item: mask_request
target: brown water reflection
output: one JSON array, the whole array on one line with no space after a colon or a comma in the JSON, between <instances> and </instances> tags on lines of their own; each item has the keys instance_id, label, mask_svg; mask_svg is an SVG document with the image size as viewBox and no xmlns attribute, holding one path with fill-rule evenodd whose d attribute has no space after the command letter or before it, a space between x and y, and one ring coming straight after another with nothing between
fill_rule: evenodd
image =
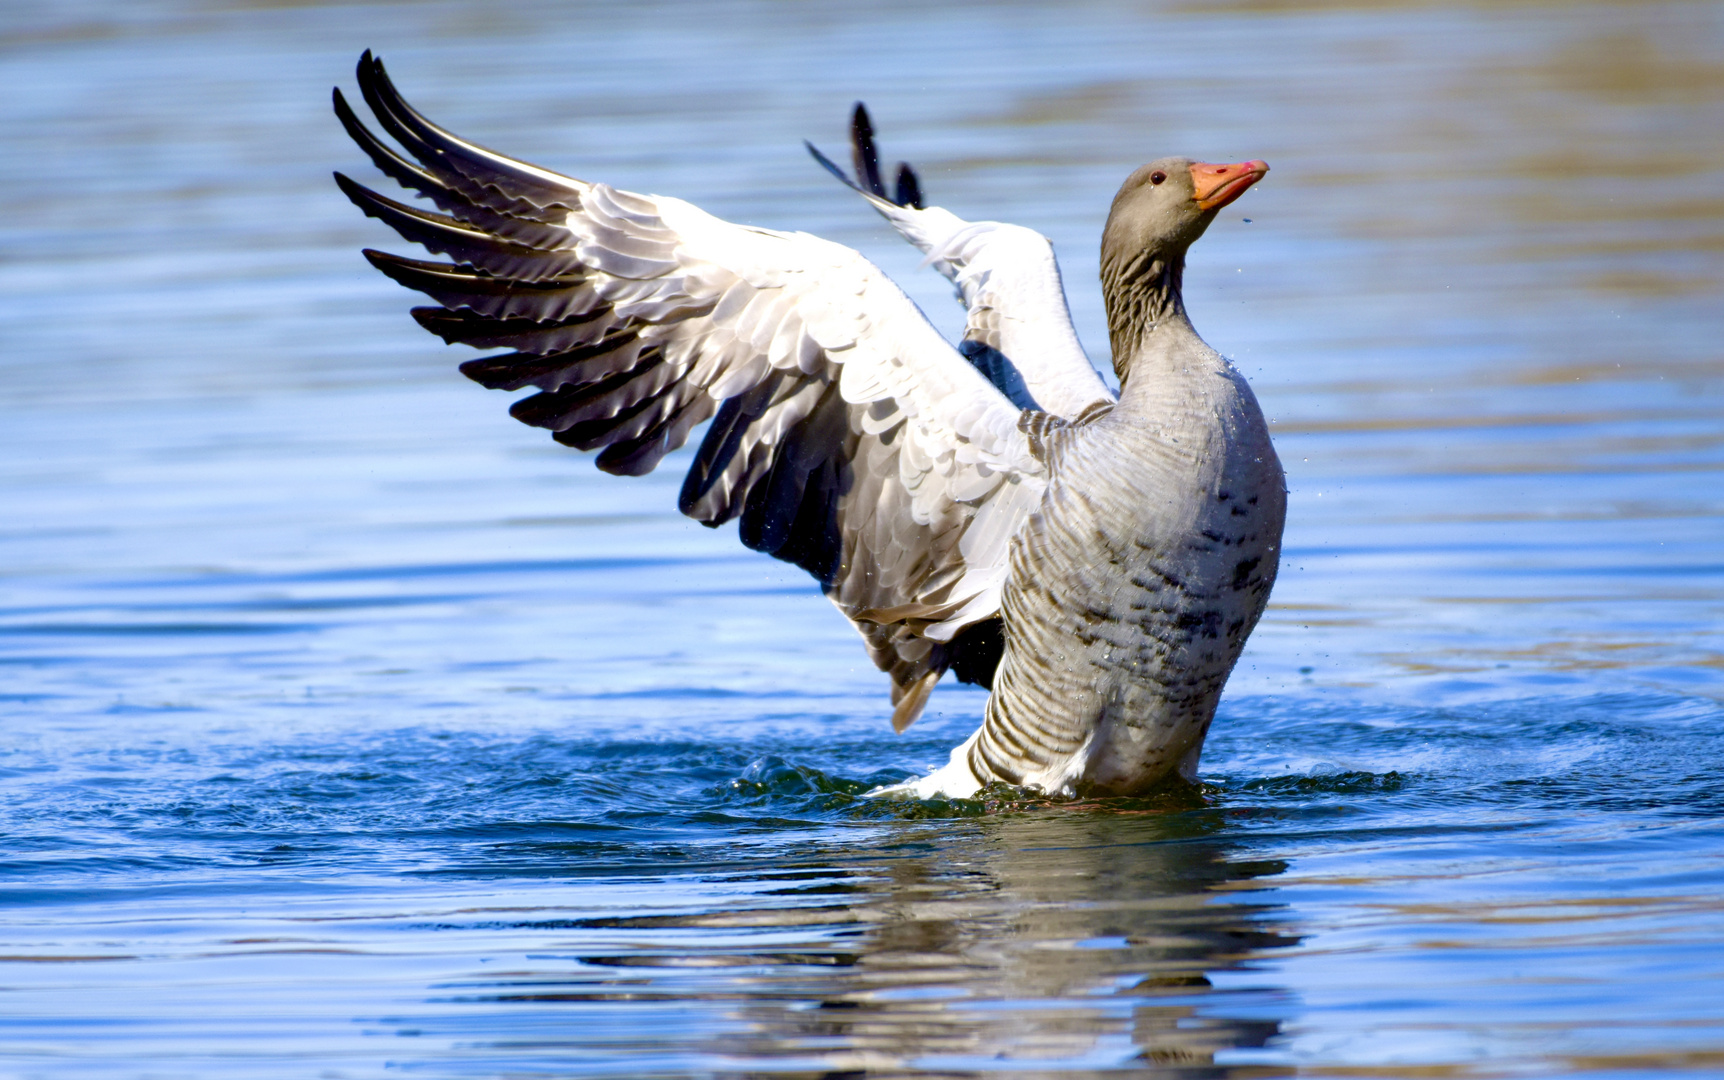
<instances>
[{"instance_id":1,"label":"brown water reflection","mask_svg":"<svg viewBox=\"0 0 1724 1080\"><path fill-rule=\"evenodd\" d=\"M1167 1067L1189 1076L1286 1076L1286 1069L1228 1064L1227 1053L1263 1048L1287 1008L1276 989L1253 981L1249 962L1299 942L1278 920L1279 904L1254 899L1258 881L1284 871L1281 861L1244 862L1215 836L1221 815L1055 811L895 828L866 848L832 851L748 876L759 901L719 909L571 919L572 936L553 945L555 963L464 982L458 1001L487 1011L488 1047L500 1054L531 1052L588 1061L579 1074L605 1073L587 1054L630 1054L619 1074L639 1074L642 1053L721 1074L752 1069L782 1075L963 1075L1004 1068L1028 1076ZM707 1019L692 1030L643 1024L638 1012L645 1003L704 1009ZM438 1020L410 1017L391 1021L426 1036L438 1035ZM1217 991L1210 977L1233 972L1235 988Z\"/></svg>"}]
</instances>

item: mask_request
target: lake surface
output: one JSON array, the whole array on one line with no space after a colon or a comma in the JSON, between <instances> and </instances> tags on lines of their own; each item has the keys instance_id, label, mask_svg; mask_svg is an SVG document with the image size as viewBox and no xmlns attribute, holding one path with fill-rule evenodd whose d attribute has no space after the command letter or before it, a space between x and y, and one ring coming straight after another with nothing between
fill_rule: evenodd
<instances>
[{"instance_id":1,"label":"lake surface","mask_svg":"<svg viewBox=\"0 0 1724 1080\"><path fill-rule=\"evenodd\" d=\"M1373 1076L1718 1075L1724 1064L1724 7L1710 3L1458 4L1329 0L1035 5L2 2L0 24L0 1077L66 1077ZM951 334L962 324L945 284L802 152L803 137L841 152L850 102L869 101L888 156L918 163L932 203L1037 227L1056 241L1083 341L1107 368L1095 249L1111 192L1137 163L1169 153L1274 165L1193 250L1186 295L1197 327L1253 379L1292 487L1283 575L1216 719L1197 793L1072 806L1001 796L984 803L878 804L860 792L931 768L977 724L983 695L948 682L907 736L890 733L884 681L808 578L674 514L683 453L644 481L618 481L517 422L404 314L415 300L362 263L360 246L411 251L338 195L330 169L373 177L327 109L362 48L377 48L414 104L466 136L568 173L687 198L725 218L839 239L879 262Z\"/></svg>"}]
</instances>

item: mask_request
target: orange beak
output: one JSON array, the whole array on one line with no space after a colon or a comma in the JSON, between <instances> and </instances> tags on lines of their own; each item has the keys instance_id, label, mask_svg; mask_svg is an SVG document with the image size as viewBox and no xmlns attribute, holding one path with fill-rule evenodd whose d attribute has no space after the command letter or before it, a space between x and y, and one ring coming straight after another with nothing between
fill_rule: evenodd
<instances>
[{"instance_id":1,"label":"orange beak","mask_svg":"<svg viewBox=\"0 0 1724 1080\"><path fill-rule=\"evenodd\" d=\"M1233 201L1269 171L1267 163L1259 159L1245 162L1229 164L1196 163L1190 166L1194 187L1194 197L1200 210L1206 211L1220 208Z\"/></svg>"}]
</instances>

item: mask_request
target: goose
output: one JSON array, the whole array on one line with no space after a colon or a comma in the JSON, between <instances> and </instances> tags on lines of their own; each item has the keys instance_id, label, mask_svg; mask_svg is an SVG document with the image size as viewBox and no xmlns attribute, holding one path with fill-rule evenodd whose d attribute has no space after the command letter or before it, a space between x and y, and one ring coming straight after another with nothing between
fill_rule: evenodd
<instances>
[{"instance_id":1,"label":"goose","mask_svg":"<svg viewBox=\"0 0 1724 1080\"><path fill-rule=\"evenodd\" d=\"M877 793L961 799L1001 781L1057 798L1138 794L1176 776L1191 782L1224 685L1266 603L1277 572L1285 509L1284 479L1262 411L1244 377L1193 330L1180 293L1186 252L1218 214L1269 171L1262 160L1220 165L1165 157L1134 170L1115 195L1101 241L1101 273L1117 395L1090 364L1073 327L1051 242L1034 230L924 207L919 176L905 164L888 198L866 110L852 114L853 179L809 144L815 159L856 190L954 284L967 313L964 338L955 348L893 282L853 249L807 234L729 224L681 200L568 177L464 141L412 109L368 50L356 69L363 101L399 151L365 126L336 87L334 112L379 172L435 205L436 211L392 200L336 172L336 184L362 211L448 262L363 251L377 271L436 302L411 314L446 343L505 350L466 361L459 370L488 389L533 390L509 411L617 475L646 475L705 424L679 495L679 511L712 528L736 519L742 543L809 571L891 681L891 725L901 733L917 719L944 673L990 690L980 726L930 775Z\"/></svg>"}]
</instances>

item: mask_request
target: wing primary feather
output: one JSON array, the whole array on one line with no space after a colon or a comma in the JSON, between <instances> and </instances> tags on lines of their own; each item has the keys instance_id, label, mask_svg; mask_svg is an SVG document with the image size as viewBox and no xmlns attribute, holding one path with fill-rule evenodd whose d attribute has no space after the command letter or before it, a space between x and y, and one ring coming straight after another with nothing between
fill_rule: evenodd
<instances>
[{"instance_id":1,"label":"wing primary feather","mask_svg":"<svg viewBox=\"0 0 1724 1080\"><path fill-rule=\"evenodd\" d=\"M473 183L490 186L505 197L523 199L541 209L560 207L568 211L578 208L579 192L548 172L462 139L428 120L409 105L394 86L381 61L367 50L359 63L357 77L366 100L387 128L429 168L441 164ZM431 151L432 159L421 155L420 149Z\"/></svg>"},{"instance_id":2,"label":"wing primary feather","mask_svg":"<svg viewBox=\"0 0 1724 1080\"><path fill-rule=\"evenodd\" d=\"M646 398L612 415L572 423L561 430L554 431L552 437L556 442L584 451L589 451L604 448L611 442L611 434L617 426L629 420L637 413L651 407L654 403L653 399Z\"/></svg>"},{"instance_id":3,"label":"wing primary feather","mask_svg":"<svg viewBox=\"0 0 1724 1080\"><path fill-rule=\"evenodd\" d=\"M836 460L829 458L820 462L807 476L801 505L786 542L773 553L776 557L802 567L829 589L840 573L844 559L843 541L837 525L840 501L844 495L847 469Z\"/></svg>"},{"instance_id":4,"label":"wing primary feather","mask_svg":"<svg viewBox=\"0 0 1724 1080\"><path fill-rule=\"evenodd\" d=\"M693 428L711 416L718 405L709 395L696 391L692 400L671 411L665 418L638 438L614 443L599 455L596 463L600 469L611 474L639 476L651 472L664 456L682 446Z\"/></svg>"},{"instance_id":5,"label":"wing primary feather","mask_svg":"<svg viewBox=\"0 0 1724 1080\"><path fill-rule=\"evenodd\" d=\"M481 206L440 177L401 156L370 131L352 110L338 87L331 91L334 111L346 131L379 170L403 186L433 201L438 207L465 222L477 224L510 238L542 247L556 246L562 234L550 230L542 215L533 214L530 220L509 215L508 210L530 205L516 202L505 208ZM409 132L397 134L406 146L412 143ZM382 119L390 114L380 111L380 102L372 107Z\"/></svg>"},{"instance_id":6,"label":"wing primary feather","mask_svg":"<svg viewBox=\"0 0 1724 1080\"><path fill-rule=\"evenodd\" d=\"M491 318L527 318L545 322L555 322L607 306L585 274L563 275L540 281L518 281L450 264L412 260L369 249L363 253L371 264L397 283L425 294L449 309L466 308Z\"/></svg>"},{"instance_id":7,"label":"wing primary feather","mask_svg":"<svg viewBox=\"0 0 1724 1080\"><path fill-rule=\"evenodd\" d=\"M405 238L436 252L450 255L462 263L527 280L543 280L583 269L574 251L554 252L536 248L469 227L456 219L407 206L373 192L342 174L336 172L335 180L343 192L367 215L383 221Z\"/></svg>"},{"instance_id":8,"label":"wing primary feather","mask_svg":"<svg viewBox=\"0 0 1724 1080\"><path fill-rule=\"evenodd\" d=\"M854 190L861 192L861 188L844 172L842 168L828 158L808 140L804 140L805 147L815 160L842 183Z\"/></svg>"},{"instance_id":9,"label":"wing primary feather","mask_svg":"<svg viewBox=\"0 0 1724 1080\"><path fill-rule=\"evenodd\" d=\"M548 354L521 351L477 358L458 365L462 374L486 388L513 391L532 385L551 391L566 384L585 385L600 381L616 371L619 363L633 363L633 359L619 355L619 349L636 339L632 332L624 331L580 347Z\"/></svg>"},{"instance_id":10,"label":"wing primary feather","mask_svg":"<svg viewBox=\"0 0 1724 1080\"><path fill-rule=\"evenodd\" d=\"M727 399L719 408L689 470L679 493L678 512L710 526L715 526L725 519L714 520L709 506L704 505L711 490L734 455L742 432L752 417L745 416L742 397Z\"/></svg>"},{"instance_id":11,"label":"wing primary feather","mask_svg":"<svg viewBox=\"0 0 1724 1080\"><path fill-rule=\"evenodd\" d=\"M380 272L403 286L432 295L461 294L475 296L506 296L521 293L553 293L579 286L587 281L587 276L578 273L535 281L519 281L451 264L410 259L374 249L363 249L362 254Z\"/></svg>"},{"instance_id":12,"label":"wing primary feather","mask_svg":"<svg viewBox=\"0 0 1724 1080\"><path fill-rule=\"evenodd\" d=\"M362 56L356 68L356 77L363 98L384 130L424 165L442 172L450 171L436 148L422 139L391 105L390 99L381 92L374 67L381 65L368 49ZM456 174L462 181L467 178Z\"/></svg>"},{"instance_id":13,"label":"wing primary feather","mask_svg":"<svg viewBox=\"0 0 1724 1080\"><path fill-rule=\"evenodd\" d=\"M542 385L580 362L580 354L592 350L582 349L545 356L518 352L477 358L460 364L458 369L463 375L487 388L514 391L530 385Z\"/></svg>"},{"instance_id":14,"label":"wing primary feather","mask_svg":"<svg viewBox=\"0 0 1724 1080\"><path fill-rule=\"evenodd\" d=\"M883 198L887 195L880 179L878 156L869 115L863 103L858 101L853 112L851 130L853 163L861 190Z\"/></svg>"},{"instance_id":15,"label":"wing primary feather","mask_svg":"<svg viewBox=\"0 0 1724 1080\"><path fill-rule=\"evenodd\" d=\"M339 88L332 88L333 109L344 129L380 171L405 187L434 200L443 210L452 210L469 205L465 199L453 192L437 177L401 156L375 136L354 113Z\"/></svg>"},{"instance_id":16,"label":"wing primary feather","mask_svg":"<svg viewBox=\"0 0 1724 1080\"><path fill-rule=\"evenodd\" d=\"M739 538L747 546L800 566L829 590L836 579L843 553L838 522L838 501L842 496L842 469L834 467L833 455L843 453L847 428L847 407L834 384L829 383L809 413L781 438L768 468L744 491L746 504L739 525Z\"/></svg>"},{"instance_id":17,"label":"wing primary feather","mask_svg":"<svg viewBox=\"0 0 1724 1080\"><path fill-rule=\"evenodd\" d=\"M769 461L754 453L760 444L748 445L749 428L768 411L786 375L774 372L755 386L724 401L701 444L679 495L679 512L713 528L738 516L743 510L743 498Z\"/></svg>"},{"instance_id":18,"label":"wing primary feather","mask_svg":"<svg viewBox=\"0 0 1724 1080\"><path fill-rule=\"evenodd\" d=\"M821 463L819 459L796 451L808 447L828 448L841 443L846 417L841 402L838 409L832 409L833 392L828 388L821 401L797 426L799 430L780 441L780 448L769 470L750 492L740 528L740 536L745 546L776 555L792 535L801 509L811 471Z\"/></svg>"},{"instance_id":19,"label":"wing primary feather","mask_svg":"<svg viewBox=\"0 0 1724 1080\"><path fill-rule=\"evenodd\" d=\"M609 309L601 308L552 322L545 322L524 318L503 319L490 317L465 309L421 306L410 309L410 313L422 327L450 344L460 343L482 348L513 346L527 352L533 352L525 346L536 335L549 335L553 332L591 323L610 314Z\"/></svg>"},{"instance_id":20,"label":"wing primary feather","mask_svg":"<svg viewBox=\"0 0 1724 1080\"><path fill-rule=\"evenodd\" d=\"M652 402L652 394L638 399L621 398L616 403L618 407L607 413L596 414L591 410L604 406L611 397L626 389L635 380L651 374L662 364L662 356L655 351L644 355L636 365L590 384L565 387L532 395L514 403L510 410L511 415L526 425L562 432L579 425L605 422L607 430L616 423L626 410Z\"/></svg>"},{"instance_id":21,"label":"wing primary feather","mask_svg":"<svg viewBox=\"0 0 1724 1080\"><path fill-rule=\"evenodd\" d=\"M461 238L470 242L482 242L505 247L523 255L534 255L539 253L528 246L494 236L481 230L468 227L454 218L427 212L395 201L379 194L350 179L337 171L334 178L339 188L367 215L383 221L413 242L426 243L417 235L411 235L408 230L434 237Z\"/></svg>"},{"instance_id":22,"label":"wing primary feather","mask_svg":"<svg viewBox=\"0 0 1724 1080\"><path fill-rule=\"evenodd\" d=\"M917 174L907 162L900 162L896 183L895 202L900 206L919 210L924 209L923 196Z\"/></svg>"}]
</instances>

